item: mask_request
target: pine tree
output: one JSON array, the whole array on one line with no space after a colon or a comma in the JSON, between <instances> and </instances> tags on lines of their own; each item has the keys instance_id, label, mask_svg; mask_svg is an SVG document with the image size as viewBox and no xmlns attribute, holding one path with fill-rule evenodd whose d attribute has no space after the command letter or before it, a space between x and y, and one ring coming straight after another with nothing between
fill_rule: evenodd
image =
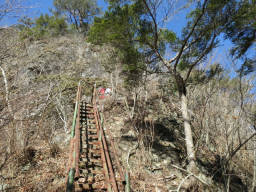
<instances>
[{"instance_id":1,"label":"pine tree","mask_svg":"<svg viewBox=\"0 0 256 192\"><path fill-rule=\"evenodd\" d=\"M20 20L21 23L19 27L21 30L20 35L22 39L28 38L33 39L40 39L44 37L51 36L55 36L62 35L67 32L67 23L66 23L64 18L60 17L53 16L49 16L48 14L43 15L42 13L39 18L36 18L34 22L29 18L25 18Z\"/></svg>"},{"instance_id":2,"label":"pine tree","mask_svg":"<svg viewBox=\"0 0 256 192\"><path fill-rule=\"evenodd\" d=\"M225 27L225 33L227 38L231 40L234 46L231 50L231 55L236 59L242 60L243 64L240 69L241 75L246 75L256 70L256 60L255 55L250 57L247 53L252 49L255 44L256 40L256 21L255 17L256 13L256 0L246 0L244 1L239 1L235 2L228 12L231 13L227 16L229 17L229 21Z\"/></svg>"},{"instance_id":3,"label":"pine tree","mask_svg":"<svg viewBox=\"0 0 256 192\"><path fill-rule=\"evenodd\" d=\"M233 7L236 2L235 0L210 0L198 1L195 8L188 16L188 21L182 32L182 36L178 38L171 30L163 28L161 24L161 19L164 20L166 18L159 18L164 13L160 10L170 1L146 0L128 0L124 1L116 0L111 0L108 11L103 18L96 18L90 33L89 38L92 42L99 43L106 43L108 42L124 51L127 45L136 49L144 58L145 69L155 72L159 69L169 73L170 78L174 79L175 84L179 93L182 113L184 124L185 139L186 143L188 160L189 162L188 169L193 171L197 170L196 165L196 156L194 148L193 135L188 112L187 99L187 83L192 81L192 73L200 63L204 62L213 49L217 47L219 42L218 37L225 31L225 27L229 21L229 12ZM176 53L174 57L167 60L164 54L169 46L171 51ZM217 65L215 70L211 71L211 77L221 69ZM163 64L160 68L156 65L160 62ZM138 12L132 11L139 7Z\"/></svg>"},{"instance_id":4,"label":"pine tree","mask_svg":"<svg viewBox=\"0 0 256 192\"><path fill-rule=\"evenodd\" d=\"M139 0L125 1L116 1L112 0L114 1L109 1L110 5L108 11L106 11L103 17L95 17L94 22L89 32L88 37L88 41L97 44L110 44L118 50L119 55L122 59L123 65L123 72L125 75L127 84L135 86L138 85L138 81L142 74L145 69L148 68L147 65L154 66L160 59L156 57L152 59L154 52L149 47L145 46L145 41L150 40L153 32L152 23L144 18L147 14L147 10L143 2ZM167 29L162 29L159 39L160 39L160 48L159 50L163 55L165 50L165 45L164 41L175 41L175 34ZM150 63L148 62L150 59Z\"/></svg>"}]
</instances>

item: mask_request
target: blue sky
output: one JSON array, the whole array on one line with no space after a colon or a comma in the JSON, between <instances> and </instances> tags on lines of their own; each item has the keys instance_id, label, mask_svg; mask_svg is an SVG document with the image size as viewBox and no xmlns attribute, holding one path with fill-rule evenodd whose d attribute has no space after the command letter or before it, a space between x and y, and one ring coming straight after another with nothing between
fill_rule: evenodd
<instances>
[{"instance_id":1,"label":"blue sky","mask_svg":"<svg viewBox=\"0 0 256 192\"><path fill-rule=\"evenodd\" d=\"M20 17L25 16L27 16L33 18L40 16L41 13L49 13L49 9L54 7L53 6L53 0L27 0L23 2L26 2L25 6L28 7L33 7L19 12L18 14ZM193 8L194 7L189 7L189 8L179 11L178 14L174 14L167 26L167 27L171 29L179 36L181 33L182 28L185 26L186 22L186 16ZM221 37L221 45L218 49L218 51L216 51L212 54L218 55L218 58L226 58L226 56L228 49L231 45L232 44L228 41L224 41L223 37L222 39ZM18 17L7 17L0 21L0 27L9 26L17 23ZM100 8L101 7L103 11L107 9L107 5L104 0L98 0L98 4ZM180 3L176 5L176 8L180 8L184 3L186 1L180 1Z\"/></svg>"},{"instance_id":2,"label":"blue sky","mask_svg":"<svg viewBox=\"0 0 256 192\"><path fill-rule=\"evenodd\" d=\"M5 26L9 26L13 24L16 24L18 19L23 16L28 16L33 18L39 16L41 12L42 13L46 13L49 12L49 8L52 7L53 1L51 0L46 0L42 1L38 0L28 0L23 2L25 2L25 7L29 7L28 8L24 10L20 10L16 15L20 16L18 17L13 16L7 17L0 21L0 25L1 27ZM2 0L0 0L0 1L4 1Z\"/></svg>"},{"instance_id":3,"label":"blue sky","mask_svg":"<svg viewBox=\"0 0 256 192\"><path fill-rule=\"evenodd\" d=\"M53 6L53 0L24 0L24 2L26 2L25 6L28 7L33 7L22 11L17 14L20 16L28 16L32 18L38 17L42 13L49 13L49 9L54 7ZM227 40L224 40L224 38L220 38L220 44L221 46L213 51L214 61L219 62L220 62L227 68L233 70L230 66L231 63L230 58L227 57L229 48L232 46L231 42ZM185 26L186 22L186 16L193 8L194 7L189 7L189 8L179 11L178 14L174 14L174 15L170 21L167 26L167 28L172 29L179 36L181 33L182 28ZM9 26L17 23L18 17L7 17L0 21L0 27ZM106 10L107 6L104 0L98 0L98 4L100 8L101 7L103 11ZM179 1L181 3L177 4L177 7L181 7L184 2L186 1ZM235 76L234 71L231 74L231 76Z\"/></svg>"},{"instance_id":4,"label":"blue sky","mask_svg":"<svg viewBox=\"0 0 256 192\"><path fill-rule=\"evenodd\" d=\"M19 16L20 17L16 17L10 16L12 17L7 17L0 21L0 27L3 27L12 25L17 23L18 18L23 16L27 16L32 18L40 16L41 13L49 13L49 9L52 8L53 8L53 0L24 0L25 4L24 6L30 8L21 11L17 13ZM105 4L104 0L98 0L98 6L102 8L103 12L107 7L106 2ZM0 0L1 4L5 0Z\"/></svg>"}]
</instances>

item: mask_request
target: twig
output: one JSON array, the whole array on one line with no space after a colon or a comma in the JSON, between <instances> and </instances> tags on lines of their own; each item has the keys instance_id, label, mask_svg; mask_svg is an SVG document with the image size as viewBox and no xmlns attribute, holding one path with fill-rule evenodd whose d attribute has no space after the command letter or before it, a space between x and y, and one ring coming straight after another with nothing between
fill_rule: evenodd
<instances>
[{"instance_id":1,"label":"twig","mask_svg":"<svg viewBox=\"0 0 256 192\"><path fill-rule=\"evenodd\" d=\"M191 174L197 179L206 185L210 186L209 185L206 181L205 181L201 179L201 178L189 171L179 167L175 165L171 164L171 166L185 172Z\"/></svg>"},{"instance_id":2,"label":"twig","mask_svg":"<svg viewBox=\"0 0 256 192\"><path fill-rule=\"evenodd\" d=\"M136 143L136 145L132 148L129 150L127 157L127 164L129 169L130 169L129 160L132 150L133 150L137 149L138 145L138 143Z\"/></svg>"},{"instance_id":3,"label":"twig","mask_svg":"<svg viewBox=\"0 0 256 192\"><path fill-rule=\"evenodd\" d=\"M172 180L178 177L175 175L171 175L166 177L156 179L159 181L162 180L166 180L171 179Z\"/></svg>"},{"instance_id":4,"label":"twig","mask_svg":"<svg viewBox=\"0 0 256 192\"><path fill-rule=\"evenodd\" d=\"M193 175L191 172L190 174L185 177L179 185L177 191L178 192L179 192L182 185L189 177Z\"/></svg>"}]
</instances>

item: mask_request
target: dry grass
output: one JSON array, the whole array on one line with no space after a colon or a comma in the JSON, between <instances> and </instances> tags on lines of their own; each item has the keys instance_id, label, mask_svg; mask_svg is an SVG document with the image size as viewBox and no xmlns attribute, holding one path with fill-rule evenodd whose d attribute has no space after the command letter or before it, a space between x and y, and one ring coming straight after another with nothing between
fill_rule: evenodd
<instances>
[{"instance_id":1,"label":"dry grass","mask_svg":"<svg viewBox=\"0 0 256 192\"><path fill-rule=\"evenodd\" d=\"M7 161L2 173L5 179L3 180L6 185L10 187L9 191L26 192L39 191L64 191L65 187L65 179L67 155L67 151L63 151L56 148L54 149L47 144L43 141L38 141L33 147L29 147L22 153L14 155Z\"/></svg>"}]
</instances>

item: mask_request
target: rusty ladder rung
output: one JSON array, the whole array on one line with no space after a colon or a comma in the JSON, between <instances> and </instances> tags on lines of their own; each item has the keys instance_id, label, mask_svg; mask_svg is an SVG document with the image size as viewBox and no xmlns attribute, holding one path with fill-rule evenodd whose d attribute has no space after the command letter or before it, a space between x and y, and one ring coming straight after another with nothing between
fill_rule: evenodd
<instances>
[{"instance_id":1,"label":"rusty ladder rung","mask_svg":"<svg viewBox=\"0 0 256 192\"><path fill-rule=\"evenodd\" d=\"M84 102L79 103L79 115L76 117L79 119L80 125L78 128L79 132L77 137L81 139L81 143L79 144L80 150L78 158L79 163L75 166L78 166L77 172L74 183L74 188L76 192L81 191L110 191L117 192L120 190L118 186L123 184L123 179L120 178L116 178L110 156L109 155L108 148L103 128L100 123L100 119L96 104L96 100L94 98L92 106ZM99 135L101 135L101 140L94 140L99 139Z\"/></svg>"}]
</instances>

